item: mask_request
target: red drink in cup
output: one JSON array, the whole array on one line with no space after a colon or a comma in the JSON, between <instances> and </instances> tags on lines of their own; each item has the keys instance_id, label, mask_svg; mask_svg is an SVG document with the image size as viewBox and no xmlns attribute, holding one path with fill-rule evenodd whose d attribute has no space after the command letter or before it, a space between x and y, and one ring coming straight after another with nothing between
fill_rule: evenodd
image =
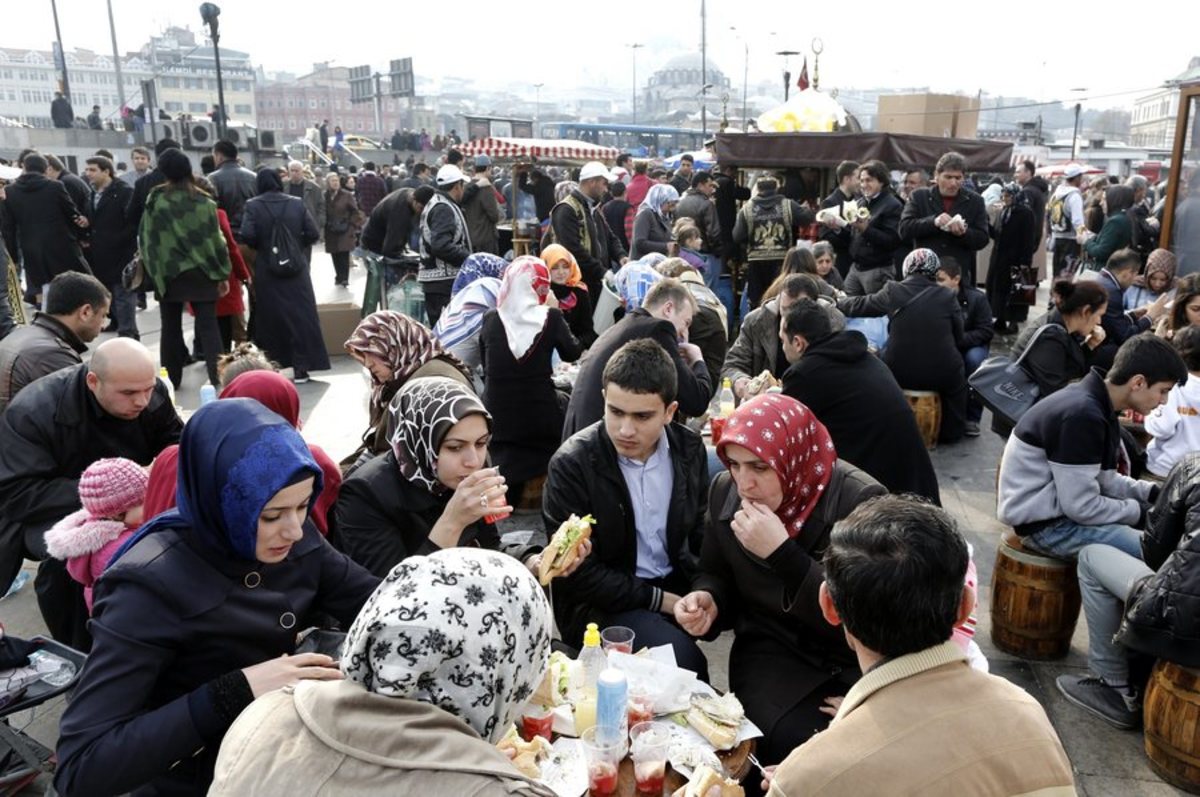
<instances>
[{"instance_id":1,"label":"red drink in cup","mask_svg":"<svg viewBox=\"0 0 1200 797\"><path fill-rule=\"evenodd\" d=\"M630 654L634 653L634 644L635 632L628 627L616 626L611 626L604 629L601 633L601 641L603 650L607 653L615 651Z\"/></svg>"},{"instance_id":2,"label":"red drink in cup","mask_svg":"<svg viewBox=\"0 0 1200 797\"><path fill-rule=\"evenodd\" d=\"M718 445L721 439L724 427L727 419L722 417L714 417L709 420L712 446Z\"/></svg>"},{"instance_id":3,"label":"red drink in cup","mask_svg":"<svg viewBox=\"0 0 1200 797\"><path fill-rule=\"evenodd\" d=\"M656 761L635 764L635 776L636 790L640 794L662 795L665 779L665 762Z\"/></svg>"},{"instance_id":4,"label":"red drink in cup","mask_svg":"<svg viewBox=\"0 0 1200 797\"><path fill-rule=\"evenodd\" d=\"M619 765L625 751L625 736L615 734L609 729L601 729L595 726L583 732L581 739L587 760L590 797L608 797L617 793L619 769Z\"/></svg>"},{"instance_id":5,"label":"red drink in cup","mask_svg":"<svg viewBox=\"0 0 1200 797\"><path fill-rule=\"evenodd\" d=\"M618 782L618 766L608 761L594 761L589 766L589 797L609 797L616 794Z\"/></svg>"},{"instance_id":6,"label":"red drink in cup","mask_svg":"<svg viewBox=\"0 0 1200 797\"><path fill-rule=\"evenodd\" d=\"M634 767L636 789L639 794L649 794L661 796L663 791L671 731L666 724L652 722L644 722L632 727L630 731L631 745L631 755Z\"/></svg>"},{"instance_id":7,"label":"red drink in cup","mask_svg":"<svg viewBox=\"0 0 1200 797\"><path fill-rule=\"evenodd\" d=\"M522 716L522 728L521 735L527 742L535 736L541 736L549 742L552 738L553 712L549 709L532 709Z\"/></svg>"},{"instance_id":8,"label":"red drink in cup","mask_svg":"<svg viewBox=\"0 0 1200 797\"><path fill-rule=\"evenodd\" d=\"M632 728L641 723L650 722L654 719L654 709L652 696L643 688L631 688L628 693L627 706L628 727Z\"/></svg>"}]
</instances>

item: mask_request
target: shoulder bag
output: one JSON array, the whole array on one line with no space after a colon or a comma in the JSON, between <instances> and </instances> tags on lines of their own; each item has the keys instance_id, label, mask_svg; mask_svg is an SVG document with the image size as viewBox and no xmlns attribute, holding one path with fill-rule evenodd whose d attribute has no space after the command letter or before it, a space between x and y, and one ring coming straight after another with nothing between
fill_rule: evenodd
<instances>
[{"instance_id":1,"label":"shoulder bag","mask_svg":"<svg viewBox=\"0 0 1200 797\"><path fill-rule=\"evenodd\" d=\"M1048 322L1036 331L1022 353L1015 361L1004 355L989 357L968 378L968 384L986 406L997 416L1014 427L1019 420L1040 397L1040 389L1035 379L1020 365L1049 324Z\"/></svg>"}]
</instances>

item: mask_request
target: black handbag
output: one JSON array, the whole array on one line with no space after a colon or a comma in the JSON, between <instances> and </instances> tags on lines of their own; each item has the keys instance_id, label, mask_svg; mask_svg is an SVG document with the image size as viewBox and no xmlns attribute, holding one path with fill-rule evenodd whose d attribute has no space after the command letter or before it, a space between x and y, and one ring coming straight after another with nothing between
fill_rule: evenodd
<instances>
[{"instance_id":1,"label":"black handbag","mask_svg":"<svg viewBox=\"0 0 1200 797\"><path fill-rule=\"evenodd\" d=\"M1046 324L1035 332L1021 355L1014 362L1009 356L999 355L987 358L968 378L968 383L983 404L989 408L995 416L1014 426L1040 396L1040 389L1035 379L1022 367L1021 362L1033 348L1038 338L1050 324Z\"/></svg>"}]
</instances>

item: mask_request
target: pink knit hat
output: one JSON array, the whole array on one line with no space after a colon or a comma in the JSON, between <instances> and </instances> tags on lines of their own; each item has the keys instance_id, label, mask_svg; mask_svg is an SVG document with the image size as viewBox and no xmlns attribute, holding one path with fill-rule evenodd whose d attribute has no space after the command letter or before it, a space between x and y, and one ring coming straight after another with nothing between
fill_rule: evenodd
<instances>
[{"instance_id":1,"label":"pink knit hat","mask_svg":"<svg viewBox=\"0 0 1200 797\"><path fill-rule=\"evenodd\" d=\"M85 470L80 478L78 490L82 506L93 518L113 518L143 503L147 492L148 472L132 460L121 458L108 458L96 461Z\"/></svg>"}]
</instances>

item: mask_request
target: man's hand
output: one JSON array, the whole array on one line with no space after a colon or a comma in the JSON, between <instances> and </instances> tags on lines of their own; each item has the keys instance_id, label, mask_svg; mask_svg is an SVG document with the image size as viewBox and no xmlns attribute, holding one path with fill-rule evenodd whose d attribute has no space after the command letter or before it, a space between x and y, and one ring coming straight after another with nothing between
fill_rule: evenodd
<instances>
[{"instance_id":1,"label":"man's hand","mask_svg":"<svg viewBox=\"0 0 1200 797\"><path fill-rule=\"evenodd\" d=\"M964 221L953 221L947 226L947 231L956 236L963 236L968 229Z\"/></svg>"},{"instance_id":2,"label":"man's hand","mask_svg":"<svg viewBox=\"0 0 1200 797\"><path fill-rule=\"evenodd\" d=\"M948 213L943 212L934 219L934 225L940 229L946 229L950 223L951 218Z\"/></svg>"},{"instance_id":3,"label":"man's hand","mask_svg":"<svg viewBox=\"0 0 1200 797\"><path fill-rule=\"evenodd\" d=\"M787 531L778 516L764 505L751 501L743 501L740 509L735 514L731 523L731 527L742 546L748 551L761 559L766 559L788 540Z\"/></svg>"},{"instance_id":4,"label":"man's hand","mask_svg":"<svg viewBox=\"0 0 1200 797\"><path fill-rule=\"evenodd\" d=\"M677 623L688 633L694 636L699 637L707 633L717 618L718 610L710 592L700 590L692 592L680 599L674 606L674 617Z\"/></svg>"},{"instance_id":5,"label":"man's hand","mask_svg":"<svg viewBox=\"0 0 1200 797\"><path fill-rule=\"evenodd\" d=\"M738 378L733 384L733 389L736 396L740 399L745 399L748 386L751 378L743 376Z\"/></svg>"},{"instance_id":6,"label":"man's hand","mask_svg":"<svg viewBox=\"0 0 1200 797\"><path fill-rule=\"evenodd\" d=\"M629 257L627 255L626 257L622 257L618 263L622 266L626 265L629 261Z\"/></svg>"},{"instance_id":7,"label":"man's hand","mask_svg":"<svg viewBox=\"0 0 1200 797\"><path fill-rule=\"evenodd\" d=\"M577 558L555 578L572 575L582 564L592 551L592 544L590 539L582 542L578 550L579 554ZM526 560L526 565L530 571L535 577L539 576L543 551L533 555Z\"/></svg>"},{"instance_id":8,"label":"man's hand","mask_svg":"<svg viewBox=\"0 0 1200 797\"><path fill-rule=\"evenodd\" d=\"M664 591L662 595L662 602L659 611L663 614L669 616L673 616L676 607L680 600L680 596L669 592Z\"/></svg>"},{"instance_id":9,"label":"man's hand","mask_svg":"<svg viewBox=\"0 0 1200 797\"><path fill-rule=\"evenodd\" d=\"M1152 303L1146 307L1146 312L1152 322L1156 322L1167 313L1167 305L1173 297L1165 291Z\"/></svg>"},{"instance_id":10,"label":"man's hand","mask_svg":"<svg viewBox=\"0 0 1200 797\"><path fill-rule=\"evenodd\" d=\"M684 357L685 361L689 366L695 363L703 360L703 355L701 350L697 345L687 342L679 342L679 348L680 354Z\"/></svg>"}]
</instances>

